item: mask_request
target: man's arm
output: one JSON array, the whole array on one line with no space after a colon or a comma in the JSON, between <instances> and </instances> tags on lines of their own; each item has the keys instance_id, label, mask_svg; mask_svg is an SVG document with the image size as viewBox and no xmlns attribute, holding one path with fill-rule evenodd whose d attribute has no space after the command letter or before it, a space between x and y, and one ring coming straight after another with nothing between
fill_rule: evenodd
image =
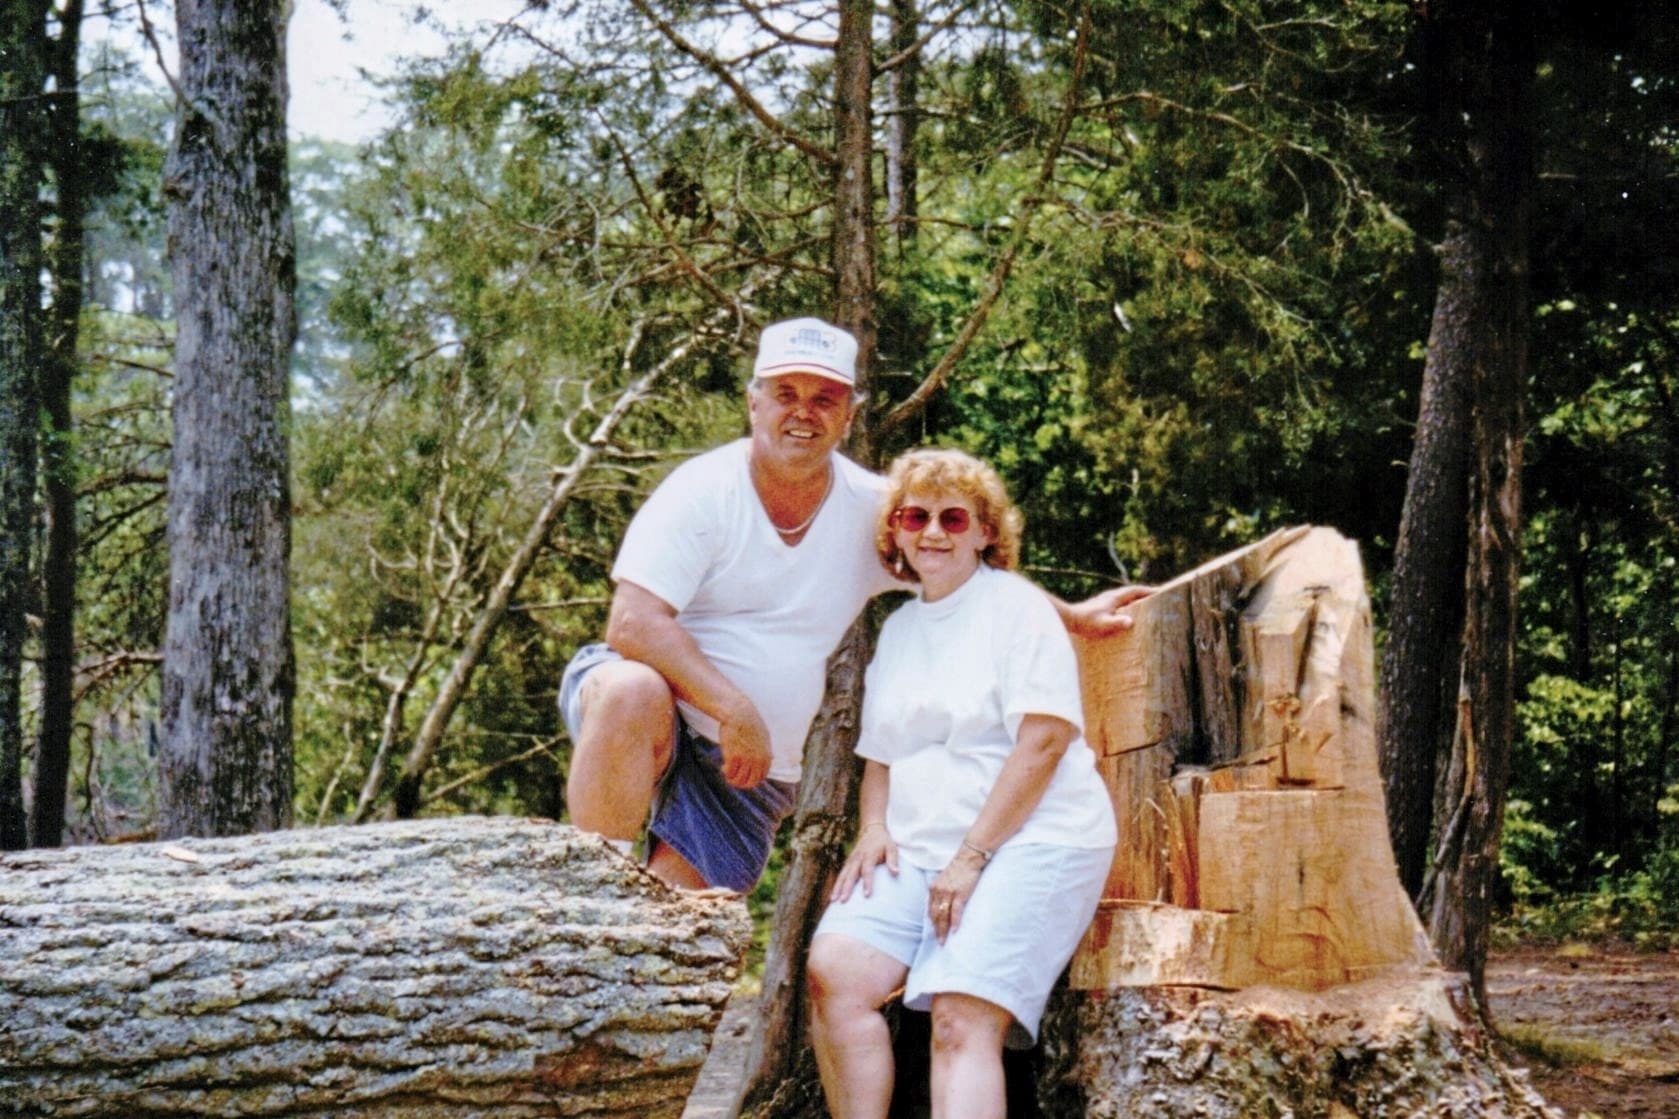
<instances>
[{"instance_id":1,"label":"man's arm","mask_svg":"<svg viewBox=\"0 0 1679 1119\"><path fill-rule=\"evenodd\" d=\"M606 633L607 642L625 658L644 663L662 675L676 696L719 720L724 776L736 788L751 788L763 781L770 769L771 753L768 729L752 701L704 656L690 634L677 623L675 608L651 592L631 582L619 580L613 596Z\"/></svg>"},{"instance_id":2,"label":"man's arm","mask_svg":"<svg viewBox=\"0 0 1679 1119\"><path fill-rule=\"evenodd\" d=\"M1155 588L1147 586L1126 585L1109 589L1076 604L1070 604L1052 594L1048 595L1063 623L1069 632L1080 637L1095 638L1129 630L1133 624L1132 616L1124 611L1125 607L1151 594Z\"/></svg>"}]
</instances>

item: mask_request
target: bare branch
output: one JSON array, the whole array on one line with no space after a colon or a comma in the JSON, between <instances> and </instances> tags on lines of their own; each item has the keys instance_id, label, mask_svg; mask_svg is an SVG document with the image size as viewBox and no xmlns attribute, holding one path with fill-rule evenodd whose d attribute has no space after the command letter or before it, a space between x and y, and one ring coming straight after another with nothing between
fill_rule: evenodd
<instances>
[{"instance_id":1,"label":"bare branch","mask_svg":"<svg viewBox=\"0 0 1679 1119\"><path fill-rule=\"evenodd\" d=\"M495 631L509 611L512 597L545 547L550 532L587 474L610 450L612 435L625 419L673 368L692 357L705 341L733 321L739 330L738 316L751 292L743 290L740 300L714 310L707 323L667 353L664 358L626 386L585 442L579 444L570 465L557 472L551 493L488 594L420 726L406 758L396 792L395 813L408 817L422 804L420 784L442 742L448 724L463 697ZM628 375L643 333L638 327L625 350L621 368Z\"/></svg>"},{"instance_id":2,"label":"bare branch","mask_svg":"<svg viewBox=\"0 0 1679 1119\"><path fill-rule=\"evenodd\" d=\"M879 433L885 435L900 428L923 411L969 349L1001 295L1016 258L1027 240L1033 220L1046 204L1046 189L1052 181L1063 143L1074 119L1079 113L1084 74L1088 60L1091 20L1089 0L1083 0L1074 51L1072 72L1062 109L1044 156L1036 183L1026 195L1010 241L988 277L981 298L959 331L956 339L937 364L912 394L889 412L880 422Z\"/></svg>"},{"instance_id":3,"label":"bare branch","mask_svg":"<svg viewBox=\"0 0 1679 1119\"><path fill-rule=\"evenodd\" d=\"M837 162L837 155L830 149L822 146L795 132L772 113L751 93L724 62L685 38L670 22L652 10L647 0L631 0L635 7L678 49L698 63L732 91L742 106L774 134L823 164L831 166Z\"/></svg>"}]
</instances>

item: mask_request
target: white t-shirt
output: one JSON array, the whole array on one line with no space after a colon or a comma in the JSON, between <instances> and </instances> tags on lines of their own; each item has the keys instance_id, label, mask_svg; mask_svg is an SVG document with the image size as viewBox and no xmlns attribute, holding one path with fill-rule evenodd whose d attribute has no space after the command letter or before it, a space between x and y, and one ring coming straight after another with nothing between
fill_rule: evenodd
<instances>
[{"instance_id":1,"label":"white t-shirt","mask_svg":"<svg viewBox=\"0 0 1679 1119\"><path fill-rule=\"evenodd\" d=\"M890 766L887 827L905 860L925 869L940 869L953 858L1015 747L1017 731L1027 713L1055 716L1083 729L1077 662L1071 640L1048 597L1025 578L983 565L960 588L932 604L916 598L894 611L885 624L867 674L858 755ZM1007 844L1051 844L1079 848L1110 847L1118 841L1114 810L1088 744L1079 736L1066 750L1038 806Z\"/></svg>"},{"instance_id":2,"label":"white t-shirt","mask_svg":"<svg viewBox=\"0 0 1679 1119\"><path fill-rule=\"evenodd\" d=\"M739 439L679 465L653 492L630 523L612 572L613 581L630 581L677 609L677 620L712 663L750 698L768 726L773 753L770 778L799 781L804 742L824 696L827 659L869 597L901 586L882 567L874 546L875 522L885 490L884 480L836 453L833 488L799 545L789 548L778 535L753 486L749 469L749 439ZM681 714L698 733L716 740L718 721L684 702Z\"/></svg>"}]
</instances>

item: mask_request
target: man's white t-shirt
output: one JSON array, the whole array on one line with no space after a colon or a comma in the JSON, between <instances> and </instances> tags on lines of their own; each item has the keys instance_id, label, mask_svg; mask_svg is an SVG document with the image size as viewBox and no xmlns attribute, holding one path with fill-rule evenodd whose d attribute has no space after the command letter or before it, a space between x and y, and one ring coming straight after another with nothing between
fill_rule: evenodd
<instances>
[{"instance_id":1,"label":"man's white t-shirt","mask_svg":"<svg viewBox=\"0 0 1679 1119\"><path fill-rule=\"evenodd\" d=\"M856 753L890 766L887 827L904 860L926 869L940 869L954 857L1014 748L1020 724L1027 714L1053 715L1083 730L1078 668L1070 637L1046 594L1023 577L983 565L959 589L931 604L917 598L901 606L886 621L866 677L862 725ZM1068 747L1036 809L1007 843L1093 848L1112 846L1117 840L1114 809L1087 742L1080 736Z\"/></svg>"},{"instance_id":2,"label":"man's white t-shirt","mask_svg":"<svg viewBox=\"0 0 1679 1119\"><path fill-rule=\"evenodd\" d=\"M883 569L874 546L875 524L885 491L885 480L835 453L833 488L798 546L787 547L765 511L749 476L749 439L740 439L680 464L653 492L630 523L612 572L612 580L632 582L677 609L677 620L712 663L750 698L769 728L773 756L769 777L785 781L799 781L804 742L824 696L827 659L864 604L874 595L902 586ZM714 740L719 736L716 719L683 702L682 715L698 733Z\"/></svg>"}]
</instances>

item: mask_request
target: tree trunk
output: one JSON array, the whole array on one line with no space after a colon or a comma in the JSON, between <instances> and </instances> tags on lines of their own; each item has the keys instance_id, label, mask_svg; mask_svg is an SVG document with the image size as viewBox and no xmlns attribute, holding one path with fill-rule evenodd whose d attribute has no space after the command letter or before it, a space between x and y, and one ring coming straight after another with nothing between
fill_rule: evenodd
<instances>
[{"instance_id":1,"label":"tree trunk","mask_svg":"<svg viewBox=\"0 0 1679 1119\"><path fill-rule=\"evenodd\" d=\"M916 141L919 124L920 51L915 47L921 28L916 0L890 0L890 48L894 64L887 77L887 96L892 114L886 129L886 221L900 254L916 239L918 210L917 200L918 172Z\"/></svg>"},{"instance_id":2,"label":"tree trunk","mask_svg":"<svg viewBox=\"0 0 1679 1119\"><path fill-rule=\"evenodd\" d=\"M7 893L0 914L0 1093L8 1112L21 1115L326 1116L374 1117L679 1116L752 935L746 908L733 895L671 891L597 838L544 820L458 819L280 832L244 838L29 853L0 857Z\"/></svg>"},{"instance_id":3,"label":"tree trunk","mask_svg":"<svg viewBox=\"0 0 1679 1119\"><path fill-rule=\"evenodd\" d=\"M1445 846L1429 927L1445 966L1468 973L1476 997L1484 1007L1484 973L1515 724L1515 660L1524 394L1527 364L1528 246L1533 179L1531 94L1534 51L1530 9L1487 0L1432 5L1427 16L1446 45L1465 126L1465 162L1468 185L1465 226L1479 284L1469 310L1473 466L1470 476L1469 548L1463 652L1464 723L1456 737L1446 796L1464 806L1464 827L1455 842Z\"/></svg>"},{"instance_id":4,"label":"tree trunk","mask_svg":"<svg viewBox=\"0 0 1679 1119\"><path fill-rule=\"evenodd\" d=\"M0 849L20 849L29 842L22 789L22 664L27 631L26 608L30 598L29 564L36 474L38 407L37 377L43 354L40 277L43 261L39 202L45 134L45 0L8 0L0 9L0 162Z\"/></svg>"},{"instance_id":5,"label":"tree trunk","mask_svg":"<svg viewBox=\"0 0 1679 1119\"><path fill-rule=\"evenodd\" d=\"M165 179L177 320L176 361L169 493L170 597L164 649L159 836L238 834L284 827L291 821L294 666L289 616L289 358L295 335L295 262L286 159L285 3L276 0L179 0L177 8L182 103Z\"/></svg>"},{"instance_id":6,"label":"tree trunk","mask_svg":"<svg viewBox=\"0 0 1679 1119\"><path fill-rule=\"evenodd\" d=\"M1328 529L1284 531L1172 581L1135 607L1132 631L1079 646L1087 736L1114 797L1122 835L1105 898L1042 1028L1047 1060L1038 1099L1048 1115L1351 1116L1355 1115L1554 1116L1498 1059L1469 1003L1469 977L1440 971L1398 876L1389 844L1375 747L1373 654L1369 608L1356 546Z\"/></svg>"},{"instance_id":7,"label":"tree trunk","mask_svg":"<svg viewBox=\"0 0 1679 1119\"><path fill-rule=\"evenodd\" d=\"M780 879L775 916L765 963L763 1010L757 1020L742 1088L740 1112L774 1119L823 1114L813 1056L805 1039L804 952L850 838L859 772L853 753L860 712L863 674L873 644L868 626L862 620L853 626L830 661L824 710L806 745L800 797L793 824L790 860ZM835 63L837 161L833 245L836 298L835 322L857 337L857 391L863 398L851 434L850 451L859 462L872 467L874 450L868 403L877 335L875 309L871 107L873 6L863 0L841 0Z\"/></svg>"},{"instance_id":8,"label":"tree trunk","mask_svg":"<svg viewBox=\"0 0 1679 1119\"><path fill-rule=\"evenodd\" d=\"M1450 667L1460 663L1467 533L1470 352L1467 332L1478 284L1478 262L1461 230L1449 233L1440 253L1441 273L1425 361L1419 413L1395 555L1380 683L1379 751L1391 837L1400 878L1410 896L1417 898L1428 867L1438 759L1448 751L1455 719L1458 673Z\"/></svg>"},{"instance_id":9,"label":"tree trunk","mask_svg":"<svg viewBox=\"0 0 1679 1119\"><path fill-rule=\"evenodd\" d=\"M80 138L79 35L82 17L82 0L68 0L61 13L61 32L53 47L53 77L57 98L51 107L53 141L50 162L54 172L56 229L49 265L53 289L41 395L48 430L42 451L45 540L42 562L41 711L33 789L31 841L37 846L57 846L62 840L73 727L74 627L77 568L76 481L71 391L78 364L79 328L83 302L84 222L88 199Z\"/></svg>"}]
</instances>

